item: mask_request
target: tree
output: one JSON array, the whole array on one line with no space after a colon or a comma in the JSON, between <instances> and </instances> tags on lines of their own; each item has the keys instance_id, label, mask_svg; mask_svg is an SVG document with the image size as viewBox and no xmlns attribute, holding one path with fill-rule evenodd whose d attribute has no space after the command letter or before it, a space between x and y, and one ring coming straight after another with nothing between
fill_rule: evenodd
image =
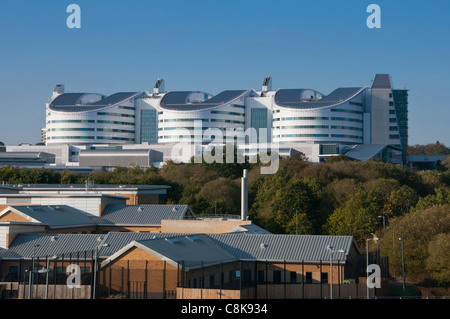
<instances>
[{"instance_id":1,"label":"tree","mask_svg":"<svg viewBox=\"0 0 450 319\"><path fill-rule=\"evenodd\" d=\"M428 207L422 211L416 211L391 220L389 224L390 229L386 230L381 235L380 247L382 254L389 257L389 269L394 270L397 274L401 273L402 269L401 242L397 238L403 238L404 242L404 251L407 277L411 280L422 280L429 276L427 272L427 260L430 255L429 251L429 247L439 234L446 234L450 233L450 205L445 205ZM392 232L393 228L395 232L394 240ZM394 259L393 253L394 247L396 252Z\"/></svg>"},{"instance_id":2,"label":"tree","mask_svg":"<svg viewBox=\"0 0 450 319\"><path fill-rule=\"evenodd\" d=\"M443 286L450 286L450 233L442 233L437 235L434 239L429 242L428 249L428 257L426 263L426 267L429 272L432 279L436 281L438 285Z\"/></svg>"}]
</instances>

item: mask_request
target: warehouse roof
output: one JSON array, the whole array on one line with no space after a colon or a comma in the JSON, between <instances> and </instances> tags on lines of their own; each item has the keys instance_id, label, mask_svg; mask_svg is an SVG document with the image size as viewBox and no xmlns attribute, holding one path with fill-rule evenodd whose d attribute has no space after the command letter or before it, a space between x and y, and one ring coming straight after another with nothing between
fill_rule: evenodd
<instances>
[{"instance_id":1,"label":"warehouse roof","mask_svg":"<svg viewBox=\"0 0 450 319\"><path fill-rule=\"evenodd\" d=\"M39 223L48 226L49 229L60 228L94 226L96 225L87 214L72 207L65 205L51 205L47 206L33 205L28 206L10 206L4 209L0 214L0 216L7 214L8 212L12 212L28 220L33 223Z\"/></svg>"},{"instance_id":2,"label":"warehouse roof","mask_svg":"<svg viewBox=\"0 0 450 319\"><path fill-rule=\"evenodd\" d=\"M161 225L161 220L176 220L194 218L194 214L187 205L109 205L103 210L101 217L93 217L93 220L99 225L117 225L115 226L126 225L130 226L133 225Z\"/></svg>"}]
</instances>

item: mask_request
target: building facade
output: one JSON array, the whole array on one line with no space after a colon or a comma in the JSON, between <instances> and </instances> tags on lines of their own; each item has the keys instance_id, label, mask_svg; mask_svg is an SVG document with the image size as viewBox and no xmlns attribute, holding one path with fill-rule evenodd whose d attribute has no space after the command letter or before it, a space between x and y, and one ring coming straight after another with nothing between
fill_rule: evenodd
<instances>
[{"instance_id":1,"label":"building facade","mask_svg":"<svg viewBox=\"0 0 450 319\"><path fill-rule=\"evenodd\" d=\"M242 145L273 143L285 148L292 144L317 145L327 153L343 145L374 144L392 145L402 150L406 161L408 126L408 90L393 90L389 74L376 74L370 86L344 87L336 89L327 95L313 89L284 89L272 90L271 77L266 77L261 90L225 90L216 95L200 91L164 91L164 80L159 78L152 92L122 92L107 96L95 93L64 93L64 85L57 85L46 108L46 145L76 144L81 148L93 145L117 145L140 148L143 144L150 148L157 145L169 145L182 142L204 145L212 143L224 144L232 142Z\"/></svg>"}]
</instances>

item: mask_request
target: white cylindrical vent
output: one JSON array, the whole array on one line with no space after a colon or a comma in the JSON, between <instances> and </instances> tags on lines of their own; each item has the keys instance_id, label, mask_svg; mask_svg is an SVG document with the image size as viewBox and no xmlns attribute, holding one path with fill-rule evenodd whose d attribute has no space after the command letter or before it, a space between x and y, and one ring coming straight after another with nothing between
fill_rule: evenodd
<instances>
[{"instance_id":1,"label":"white cylindrical vent","mask_svg":"<svg viewBox=\"0 0 450 319\"><path fill-rule=\"evenodd\" d=\"M248 206L248 171L249 170L245 169L243 171L243 175L241 185L241 220L247 220Z\"/></svg>"}]
</instances>

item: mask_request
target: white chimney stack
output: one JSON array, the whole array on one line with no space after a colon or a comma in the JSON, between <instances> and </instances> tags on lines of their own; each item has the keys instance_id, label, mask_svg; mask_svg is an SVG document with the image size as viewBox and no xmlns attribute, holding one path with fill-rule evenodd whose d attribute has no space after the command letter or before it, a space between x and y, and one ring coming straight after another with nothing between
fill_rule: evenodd
<instances>
[{"instance_id":1,"label":"white chimney stack","mask_svg":"<svg viewBox=\"0 0 450 319\"><path fill-rule=\"evenodd\" d=\"M248 216L247 217L248 209L248 170L244 168L243 172L243 176L241 179L241 220L247 220Z\"/></svg>"}]
</instances>

